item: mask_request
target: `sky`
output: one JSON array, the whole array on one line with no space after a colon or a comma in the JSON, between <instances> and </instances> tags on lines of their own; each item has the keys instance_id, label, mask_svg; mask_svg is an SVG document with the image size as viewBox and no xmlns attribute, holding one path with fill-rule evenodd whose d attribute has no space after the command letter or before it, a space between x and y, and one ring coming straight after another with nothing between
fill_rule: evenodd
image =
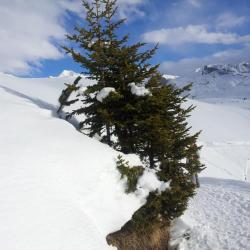
<instances>
[{"instance_id":1,"label":"sky","mask_svg":"<svg viewBox=\"0 0 250 250\"><path fill-rule=\"evenodd\" d=\"M128 19L121 28L119 34L129 33L131 42L143 41L148 44L145 48L150 48L159 42L159 48L151 63L160 63L160 69L162 73L181 75L188 74L204 64L213 63L229 63L234 64L244 61L250 62L250 0L136 0L118 0L119 17ZM72 34L74 25L83 25L84 11L80 0L45 0L41 1L31 0L0 0L0 72L9 73L22 76L39 77L56 76L65 69L81 72L80 66L61 50L61 45L66 44L65 34Z\"/></svg>"}]
</instances>

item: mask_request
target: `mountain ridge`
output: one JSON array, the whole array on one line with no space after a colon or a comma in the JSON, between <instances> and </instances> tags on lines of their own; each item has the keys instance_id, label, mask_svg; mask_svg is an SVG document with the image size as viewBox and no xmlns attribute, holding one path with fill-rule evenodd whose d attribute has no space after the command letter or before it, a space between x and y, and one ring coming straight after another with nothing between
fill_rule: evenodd
<instances>
[{"instance_id":1,"label":"mountain ridge","mask_svg":"<svg viewBox=\"0 0 250 250\"><path fill-rule=\"evenodd\" d=\"M229 64L212 64L204 65L199 68L195 69L190 75L184 76L180 76L162 75L166 79L166 83L170 83L174 84L179 87L183 87L185 85L189 83L193 84L190 94L191 98L195 99L214 98L220 98L243 99L250 99L250 62L243 62L235 65Z\"/></svg>"}]
</instances>

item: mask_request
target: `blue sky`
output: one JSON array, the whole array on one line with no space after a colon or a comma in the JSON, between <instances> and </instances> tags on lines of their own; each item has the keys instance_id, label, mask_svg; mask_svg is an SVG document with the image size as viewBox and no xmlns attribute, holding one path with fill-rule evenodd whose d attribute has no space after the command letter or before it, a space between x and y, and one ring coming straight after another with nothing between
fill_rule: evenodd
<instances>
[{"instance_id":1,"label":"blue sky","mask_svg":"<svg viewBox=\"0 0 250 250\"><path fill-rule=\"evenodd\" d=\"M170 0L118 0L120 17L127 17L127 22L121 29L121 33L129 33L132 42L145 41L150 47L159 42L159 49L151 63L161 63L161 72L171 74L185 74L204 64L211 63L237 63L241 61L250 61L250 0L244 0ZM75 23L79 23L84 16L80 0L45 0L41 1L27 0L1 0L0 9L0 71L4 72L33 77L42 77L52 75L57 75L64 69L81 71L80 67L61 51L60 46L65 43L65 34L70 33Z\"/></svg>"}]
</instances>

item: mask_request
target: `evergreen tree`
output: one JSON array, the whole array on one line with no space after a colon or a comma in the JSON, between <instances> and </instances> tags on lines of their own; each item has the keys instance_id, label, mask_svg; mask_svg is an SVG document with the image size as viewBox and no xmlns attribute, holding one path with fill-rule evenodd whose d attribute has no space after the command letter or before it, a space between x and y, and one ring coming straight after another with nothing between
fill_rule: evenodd
<instances>
[{"instance_id":1,"label":"evergreen tree","mask_svg":"<svg viewBox=\"0 0 250 250\"><path fill-rule=\"evenodd\" d=\"M121 38L117 37L117 30L125 21L114 18L117 12L116 0L95 0L90 3L86 0L82 0L86 13L86 24L83 28L75 27L76 34L68 35L69 40L76 43L79 48L64 48L73 58L77 62L81 64L89 78L95 80L96 84L89 86L83 95L82 108L72 111L72 115L77 114L84 114L86 118L82 121L81 125L88 135L93 136L98 133L102 141L125 153L134 153L140 156L146 167L154 168L159 180L170 183L170 188L160 192L156 190L148 195L146 204L135 213L130 224L135 229L149 227L152 221L164 225L182 214L186 208L188 200L195 192L194 176L202 170L203 166L200 162L198 153L200 148L197 144L198 133L191 135L187 119L194 107L190 106L186 108L182 107L188 97L184 94L191 88L190 84L183 88L177 88L169 84L163 84L161 75L158 71L158 65L153 66L148 62L156 52L157 46L150 50L143 50L144 43L128 44L128 35ZM124 166L119 170L133 177L131 182L134 190L136 185L137 169L130 171ZM102 90L110 87L115 89L100 101L97 97ZM133 91L133 87L148 90L143 94L138 94ZM116 141L112 141L112 136L116 137Z\"/></svg>"}]
</instances>

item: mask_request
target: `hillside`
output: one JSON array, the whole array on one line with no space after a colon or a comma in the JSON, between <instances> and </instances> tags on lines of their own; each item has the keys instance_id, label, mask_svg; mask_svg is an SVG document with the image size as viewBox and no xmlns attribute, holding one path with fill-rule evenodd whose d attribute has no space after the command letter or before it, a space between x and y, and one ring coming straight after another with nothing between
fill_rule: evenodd
<instances>
[{"instance_id":1,"label":"hillside","mask_svg":"<svg viewBox=\"0 0 250 250\"><path fill-rule=\"evenodd\" d=\"M116 168L114 160L118 153L107 146L78 132L72 125L56 116L57 100L63 86L63 82L72 81L71 73L66 72L59 77L34 79L30 78L20 78L0 73L0 103L2 110L0 121L1 132L0 137L0 176L1 180L0 199L1 208L0 213L0 245L6 250L46 250L50 249L57 250L97 250L114 249L106 245L105 238L107 234L120 228L143 203L143 198L139 195L125 195L124 190L124 185ZM181 246L185 249L247 249L249 245L247 228L250 223L249 204L250 185L244 181L250 181L250 165L249 161L250 143L250 112L248 104L242 100L235 102L214 102L209 103L198 100L188 100L198 106L190 120L194 131L203 130L199 141L203 146L201 157L207 168L202 174L201 185L197 195L190 203L190 207L181 220L188 226L179 228L184 228L182 234L188 232L191 237L189 241L182 241ZM93 82L83 78L81 84L85 86ZM132 162L138 162L137 157L129 156Z\"/></svg>"}]
</instances>

